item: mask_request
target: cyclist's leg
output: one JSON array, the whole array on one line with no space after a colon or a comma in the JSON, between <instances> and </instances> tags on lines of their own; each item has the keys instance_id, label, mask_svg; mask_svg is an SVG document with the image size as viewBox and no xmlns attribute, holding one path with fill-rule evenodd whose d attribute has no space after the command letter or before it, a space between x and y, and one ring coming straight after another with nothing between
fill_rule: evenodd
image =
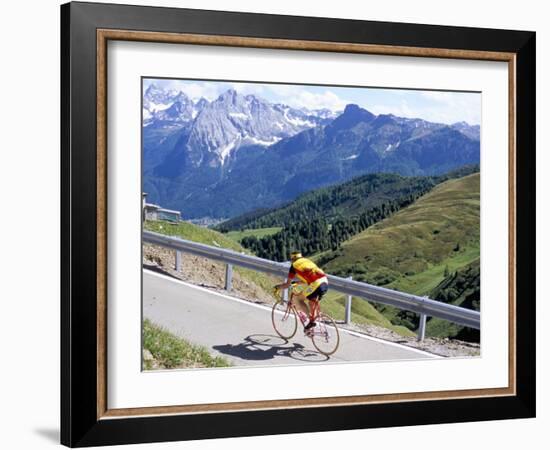
<instances>
[{"instance_id":1,"label":"cyclist's leg","mask_svg":"<svg viewBox=\"0 0 550 450\"><path fill-rule=\"evenodd\" d=\"M319 314L320 310L320 302L322 298L328 289L328 285L325 283L323 283L313 292L306 297L309 301L310 317L310 322L314 323Z\"/></svg>"},{"instance_id":2,"label":"cyclist's leg","mask_svg":"<svg viewBox=\"0 0 550 450\"><path fill-rule=\"evenodd\" d=\"M315 322L315 321L319 314L320 305L319 304L319 299L320 298L316 297L314 298L310 298L309 301L310 316L309 317L311 322Z\"/></svg>"},{"instance_id":3,"label":"cyclist's leg","mask_svg":"<svg viewBox=\"0 0 550 450\"><path fill-rule=\"evenodd\" d=\"M293 303L294 305L298 310L304 312L309 318L310 312L308 306L306 302L306 297L302 294L294 294L293 297Z\"/></svg>"}]
</instances>

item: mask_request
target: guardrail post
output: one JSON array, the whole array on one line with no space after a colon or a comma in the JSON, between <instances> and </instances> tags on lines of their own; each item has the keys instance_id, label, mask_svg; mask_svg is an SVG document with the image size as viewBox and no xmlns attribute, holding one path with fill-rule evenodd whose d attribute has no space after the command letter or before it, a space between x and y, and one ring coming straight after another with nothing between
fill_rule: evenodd
<instances>
[{"instance_id":1,"label":"guardrail post","mask_svg":"<svg viewBox=\"0 0 550 450\"><path fill-rule=\"evenodd\" d=\"M420 314L420 320L419 324L417 340L419 341L423 341L425 337L425 333L426 323L427 318L426 314Z\"/></svg>"},{"instance_id":2,"label":"guardrail post","mask_svg":"<svg viewBox=\"0 0 550 450\"><path fill-rule=\"evenodd\" d=\"M346 297L345 310L345 324L350 324L351 322L351 311L352 301L352 297L353 296L349 295ZM348 279L352 281L352 276L349 276Z\"/></svg>"},{"instance_id":3,"label":"guardrail post","mask_svg":"<svg viewBox=\"0 0 550 450\"><path fill-rule=\"evenodd\" d=\"M283 301L287 302L289 300L289 296L288 295L289 292L288 288L283 290L283 298L282 296Z\"/></svg>"},{"instance_id":4,"label":"guardrail post","mask_svg":"<svg viewBox=\"0 0 550 450\"><path fill-rule=\"evenodd\" d=\"M178 273L179 272L181 271L182 261L182 256L181 251L176 250L175 255L175 269Z\"/></svg>"},{"instance_id":5,"label":"guardrail post","mask_svg":"<svg viewBox=\"0 0 550 450\"><path fill-rule=\"evenodd\" d=\"M227 265L226 263L226 269L225 286L225 290L230 291L232 290L232 283L233 269L233 265L228 263Z\"/></svg>"}]
</instances>

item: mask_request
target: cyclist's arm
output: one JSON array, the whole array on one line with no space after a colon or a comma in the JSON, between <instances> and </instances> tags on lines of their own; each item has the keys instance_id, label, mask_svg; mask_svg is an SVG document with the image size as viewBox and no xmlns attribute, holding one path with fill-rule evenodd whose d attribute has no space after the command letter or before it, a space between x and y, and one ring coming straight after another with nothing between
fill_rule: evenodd
<instances>
[{"instance_id":1,"label":"cyclist's arm","mask_svg":"<svg viewBox=\"0 0 550 450\"><path fill-rule=\"evenodd\" d=\"M295 277L296 276L295 271L293 267L291 267L287 276L287 278L285 282L278 285L276 287L280 289L286 289L289 287L290 287L292 281Z\"/></svg>"}]
</instances>

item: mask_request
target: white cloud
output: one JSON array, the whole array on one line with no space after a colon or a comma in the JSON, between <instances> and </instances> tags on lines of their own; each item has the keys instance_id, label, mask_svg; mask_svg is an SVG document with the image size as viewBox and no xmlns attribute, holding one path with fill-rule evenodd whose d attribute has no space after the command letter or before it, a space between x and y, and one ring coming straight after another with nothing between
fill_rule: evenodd
<instances>
[{"instance_id":1,"label":"white cloud","mask_svg":"<svg viewBox=\"0 0 550 450\"><path fill-rule=\"evenodd\" d=\"M277 85L273 85L268 88L280 99L279 101L293 107L299 108L316 109L327 108L333 111L337 111L342 110L346 106L347 102L331 91L327 90L323 92L312 92L299 86Z\"/></svg>"},{"instance_id":2,"label":"white cloud","mask_svg":"<svg viewBox=\"0 0 550 450\"><path fill-rule=\"evenodd\" d=\"M362 91L332 89L328 87L273 84L172 80L145 80L145 88L153 82L166 89L181 90L195 101L202 97L212 101L228 89L232 88L245 95L253 94L274 103L283 103L296 108L318 109L327 108L333 111L342 111L348 103L356 103L376 114L386 114L391 113L397 116L411 118L419 118L430 121L449 124L460 121L465 121L471 124L480 124L481 118L481 95L470 93L431 91L424 91L390 90L386 93L381 91Z\"/></svg>"},{"instance_id":3,"label":"white cloud","mask_svg":"<svg viewBox=\"0 0 550 450\"><path fill-rule=\"evenodd\" d=\"M245 95L253 94L257 96L261 96L265 91L264 85L251 83L228 83L230 87L239 93Z\"/></svg>"},{"instance_id":4,"label":"white cloud","mask_svg":"<svg viewBox=\"0 0 550 450\"><path fill-rule=\"evenodd\" d=\"M393 114L396 116L410 118L419 118L419 111L411 107L407 101L402 100L399 105L394 105L378 104L374 105L362 106L371 112L377 115L382 114Z\"/></svg>"},{"instance_id":5,"label":"white cloud","mask_svg":"<svg viewBox=\"0 0 550 450\"><path fill-rule=\"evenodd\" d=\"M183 91L184 93L195 101L203 97L210 101L216 99L221 93L220 85L216 83L202 82L188 82L184 83L180 83L176 89Z\"/></svg>"},{"instance_id":6,"label":"white cloud","mask_svg":"<svg viewBox=\"0 0 550 450\"><path fill-rule=\"evenodd\" d=\"M274 94L275 96L285 98L294 96L300 93L304 89L299 86L289 85L275 84L271 84L265 86L268 90Z\"/></svg>"},{"instance_id":7,"label":"white cloud","mask_svg":"<svg viewBox=\"0 0 550 450\"><path fill-rule=\"evenodd\" d=\"M439 117L439 121L446 123L451 123L461 121L465 121L471 124L480 124L481 118L481 94L452 92L422 91L421 96L428 100L429 105L425 105L422 109L427 113L431 112L435 117Z\"/></svg>"},{"instance_id":8,"label":"white cloud","mask_svg":"<svg viewBox=\"0 0 550 450\"><path fill-rule=\"evenodd\" d=\"M149 85L154 84L166 90L170 90L181 91L194 100L199 100L202 96L211 101L215 99L221 94L224 89L222 89L222 85L219 83L196 81L161 79L147 79L143 81L145 90Z\"/></svg>"},{"instance_id":9,"label":"white cloud","mask_svg":"<svg viewBox=\"0 0 550 450\"><path fill-rule=\"evenodd\" d=\"M301 106L311 109L316 109L327 108L333 111L342 110L346 106L347 102L339 97L331 91L326 91L321 94L312 93L304 90L297 98L291 99L297 104L301 104Z\"/></svg>"},{"instance_id":10,"label":"white cloud","mask_svg":"<svg viewBox=\"0 0 550 450\"><path fill-rule=\"evenodd\" d=\"M481 123L481 104L479 95L443 92L430 92L426 91L420 93L421 102L416 99L412 101L402 99L398 104L387 104L381 103L373 105L364 105L367 109L376 114L393 114L397 116L411 118L419 118L433 122L449 124L461 121L465 121L472 125Z\"/></svg>"}]
</instances>

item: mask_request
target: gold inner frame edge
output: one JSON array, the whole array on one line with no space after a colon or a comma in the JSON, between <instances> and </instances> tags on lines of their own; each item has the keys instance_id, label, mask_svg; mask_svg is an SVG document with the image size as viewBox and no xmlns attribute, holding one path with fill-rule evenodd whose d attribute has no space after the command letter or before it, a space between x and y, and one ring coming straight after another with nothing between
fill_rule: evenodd
<instances>
[{"instance_id":1,"label":"gold inner frame edge","mask_svg":"<svg viewBox=\"0 0 550 450\"><path fill-rule=\"evenodd\" d=\"M97 36L97 179L97 353L97 419L115 419L125 417L210 413L315 407L340 406L434 400L511 396L516 394L516 295L515 291L516 279L516 174L515 170L516 148L515 136L516 122L516 53L434 48L396 46L318 41L310 41L232 36L171 33L107 29L97 29ZM504 388L440 391L411 393L257 401L174 406L108 409L107 400L107 253L107 184L107 44L109 40L224 46L289 50L371 54L398 56L481 60L508 62L509 80L509 146L508 150L509 172L508 188L509 206L508 244L509 248L509 352L509 386Z\"/></svg>"}]
</instances>

